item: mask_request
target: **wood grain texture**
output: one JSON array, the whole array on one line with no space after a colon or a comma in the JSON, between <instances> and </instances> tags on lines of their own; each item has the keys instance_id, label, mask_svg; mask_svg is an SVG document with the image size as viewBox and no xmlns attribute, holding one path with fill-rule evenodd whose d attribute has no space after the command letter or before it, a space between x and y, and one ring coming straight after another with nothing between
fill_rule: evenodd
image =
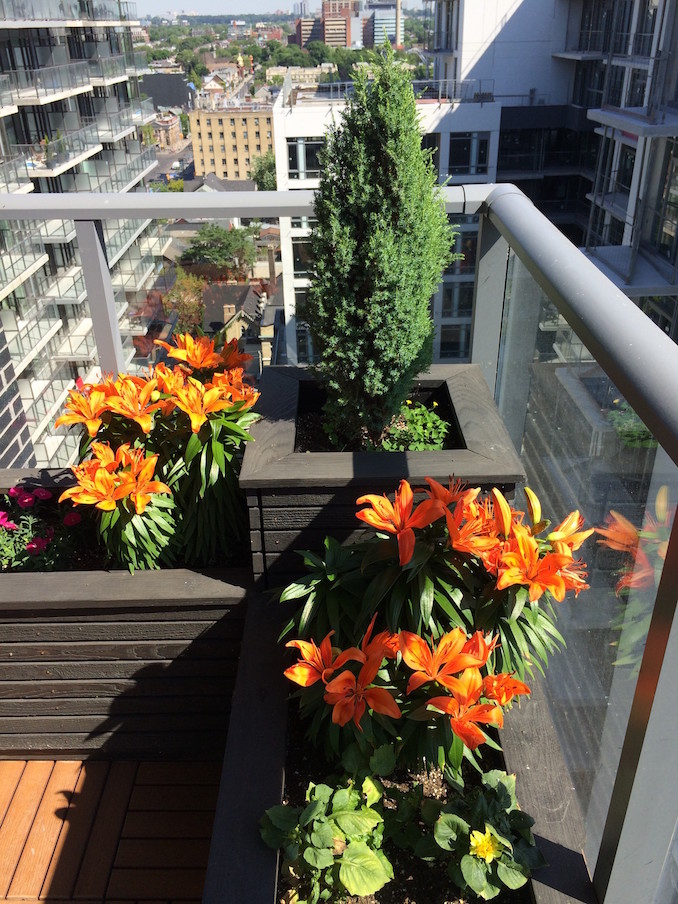
<instances>
[{"instance_id":1,"label":"wood grain texture","mask_svg":"<svg viewBox=\"0 0 678 904\"><path fill-rule=\"evenodd\" d=\"M0 828L0 898L6 897L29 833L54 766L53 762L36 762L26 764Z\"/></svg>"}]
</instances>

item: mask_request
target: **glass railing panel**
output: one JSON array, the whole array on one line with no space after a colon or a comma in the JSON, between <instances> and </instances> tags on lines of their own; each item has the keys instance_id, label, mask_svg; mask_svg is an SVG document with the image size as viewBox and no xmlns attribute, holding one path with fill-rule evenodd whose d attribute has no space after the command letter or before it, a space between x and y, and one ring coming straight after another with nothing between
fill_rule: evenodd
<instances>
[{"instance_id":1,"label":"glass railing panel","mask_svg":"<svg viewBox=\"0 0 678 904\"><path fill-rule=\"evenodd\" d=\"M557 625L565 639L567 649L550 659L545 682L549 708L584 819L586 860L591 870L596 863L654 602L663 563L664 543L671 532L678 493L678 470L582 342L514 254L510 256L507 281L497 394L499 408L525 465L528 486L540 497L544 514L557 524L572 510L580 510L587 525L610 532L593 534L578 553L588 565L589 591L557 605ZM626 537L627 550L614 550L614 533Z\"/></svg>"},{"instance_id":2,"label":"glass railing panel","mask_svg":"<svg viewBox=\"0 0 678 904\"><path fill-rule=\"evenodd\" d=\"M38 142L31 145L13 145L12 150L16 153L23 155L28 176L38 177L43 175L43 170L49 172L63 167L83 154L95 151L100 145L97 129L95 123L91 122L81 129L73 132L63 132L59 131L51 138L45 138Z\"/></svg>"},{"instance_id":3,"label":"glass railing panel","mask_svg":"<svg viewBox=\"0 0 678 904\"><path fill-rule=\"evenodd\" d=\"M124 54L110 57L95 57L88 60L89 74L91 79L99 79L108 80L122 77L126 75L126 66Z\"/></svg>"},{"instance_id":4,"label":"glass railing panel","mask_svg":"<svg viewBox=\"0 0 678 904\"><path fill-rule=\"evenodd\" d=\"M44 102L50 95L80 88L89 84L89 70L86 61L71 61L68 65L46 66L36 70L21 69L10 72L15 95L15 103L22 104L28 104Z\"/></svg>"},{"instance_id":5,"label":"glass railing panel","mask_svg":"<svg viewBox=\"0 0 678 904\"><path fill-rule=\"evenodd\" d=\"M0 107L14 106L15 102L15 93L12 81L9 74L2 74L0 77Z\"/></svg>"},{"instance_id":6,"label":"glass railing panel","mask_svg":"<svg viewBox=\"0 0 678 904\"><path fill-rule=\"evenodd\" d=\"M32 184L28 176L25 157L16 157L16 158L5 160L0 163L0 192L15 192L23 188Z\"/></svg>"},{"instance_id":7,"label":"glass railing panel","mask_svg":"<svg viewBox=\"0 0 678 904\"><path fill-rule=\"evenodd\" d=\"M45 299L55 303L72 304L80 304L85 300L86 292L82 268L78 266L71 268L71 272L59 276L54 279L43 293Z\"/></svg>"},{"instance_id":8,"label":"glass railing panel","mask_svg":"<svg viewBox=\"0 0 678 904\"><path fill-rule=\"evenodd\" d=\"M36 347L61 321L56 317L44 314L40 319L24 326L18 333L6 332L9 351L14 362L21 362L35 351Z\"/></svg>"},{"instance_id":9,"label":"glass railing panel","mask_svg":"<svg viewBox=\"0 0 678 904\"><path fill-rule=\"evenodd\" d=\"M56 360L89 360L93 358L96 352L96 346L94 334L92 328L92 322L89 317L85 317L71 329L69 333L60 343L54 355Z\"/></svg>"},{"instance_id":10,"label":"glass railing panel","mask_svg":"<svg viewBox=\"0 0 678 904\"><path fill-rule=\"evenodd\" d=\"M39 262L44 253L44 249L37 238L33 240L28 240L24 242L16 242L10 247L3 249L0 255L0 290L9 283L18 279L27 278L26 271ZM12 239L6 236L3 242L8 243Z\"/></svg>"}]
</instances>

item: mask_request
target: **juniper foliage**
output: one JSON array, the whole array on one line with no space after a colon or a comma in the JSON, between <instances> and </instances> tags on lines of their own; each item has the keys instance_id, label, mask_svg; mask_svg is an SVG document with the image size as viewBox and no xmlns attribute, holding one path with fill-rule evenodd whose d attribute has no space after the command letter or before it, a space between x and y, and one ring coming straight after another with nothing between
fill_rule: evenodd
<instances>
[{"instance_id":1,"label":"juniper foliage","mask_svg":"<svg viewBox=\"0 0 678 904\"><path fill-rule=\"evenodd\" d=\"M430 152L423 150L414 94L408 73L396 64L391 49L386 47L375 60L373 82L358 72L353 96L348 100L340 122L329 129L321 158L320 186L315 202L316 225L312 237L316 271L304 311L319 358L317 368L326 386L325 428L340 446L353 441L363 428L376 441L410 392L413 378L431 363L433 326L429 311L430 300L450 259L455 234L447 219Z\"/></svg>"}]
</instances>

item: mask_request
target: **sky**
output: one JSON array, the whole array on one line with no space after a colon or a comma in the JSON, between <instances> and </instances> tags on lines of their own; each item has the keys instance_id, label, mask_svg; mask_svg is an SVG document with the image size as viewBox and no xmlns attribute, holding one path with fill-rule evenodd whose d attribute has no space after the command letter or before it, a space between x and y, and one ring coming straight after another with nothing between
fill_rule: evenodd
<instances>
[{"instance_id":1,"label":"sky","mask_svg":"<svg viewBox=\"0 0 678 904\"><path fill-rule=\"evenodd\" d=\"M147 16L164 16L168 17L178 14L226 15L235 18L244 13L265 15L278 11L293 13L293 0L227 0L191 0L192 5L185 7L167 7L168 0L137 0L137 12L140 17ZM409 7L417 7L421 5L415 0L408 0L403 5ZM320 8L320 0L312 1L308 5L312 12L316 6Z\"/></svg>"}]
</instances>

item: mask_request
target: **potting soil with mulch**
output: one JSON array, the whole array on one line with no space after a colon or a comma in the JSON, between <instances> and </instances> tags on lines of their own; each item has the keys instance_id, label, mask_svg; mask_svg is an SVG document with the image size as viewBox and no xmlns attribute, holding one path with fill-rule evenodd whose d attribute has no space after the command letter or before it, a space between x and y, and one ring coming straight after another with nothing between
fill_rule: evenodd
<instances>
[{"instance_id":1,"label":"potting soil with mulch","mask_svg":"<svg viewBox=\"0 0 678 904\"><path fill-rule=\"evenodd\" d=\"M480 900L472 895L465 898L448 878L444 863L428 863L385 842L384 851L393 866L395 878L375 894L361 897L350 896L343 899L346 904L475 904ZM297 806L306 806L305 795L309 782L320 783L331 771L323 759L321 752L313 748L305 737L305 726L300 722L296 701L292 700L289 708L284 802ZM424 795L440 800L446 797L447 787L440 772L436 771L418 774L401 772L391 777L391 781L382 781L385 787L396 786L403 791L417 783L424 783ZM503 893L493 900L498 904L532 904L533 900L528 884L520 889ZM488 763L488 768L503 768L503 762ZM279 888L278 901L285 890Z\"/></svg>"}]
</instances>

